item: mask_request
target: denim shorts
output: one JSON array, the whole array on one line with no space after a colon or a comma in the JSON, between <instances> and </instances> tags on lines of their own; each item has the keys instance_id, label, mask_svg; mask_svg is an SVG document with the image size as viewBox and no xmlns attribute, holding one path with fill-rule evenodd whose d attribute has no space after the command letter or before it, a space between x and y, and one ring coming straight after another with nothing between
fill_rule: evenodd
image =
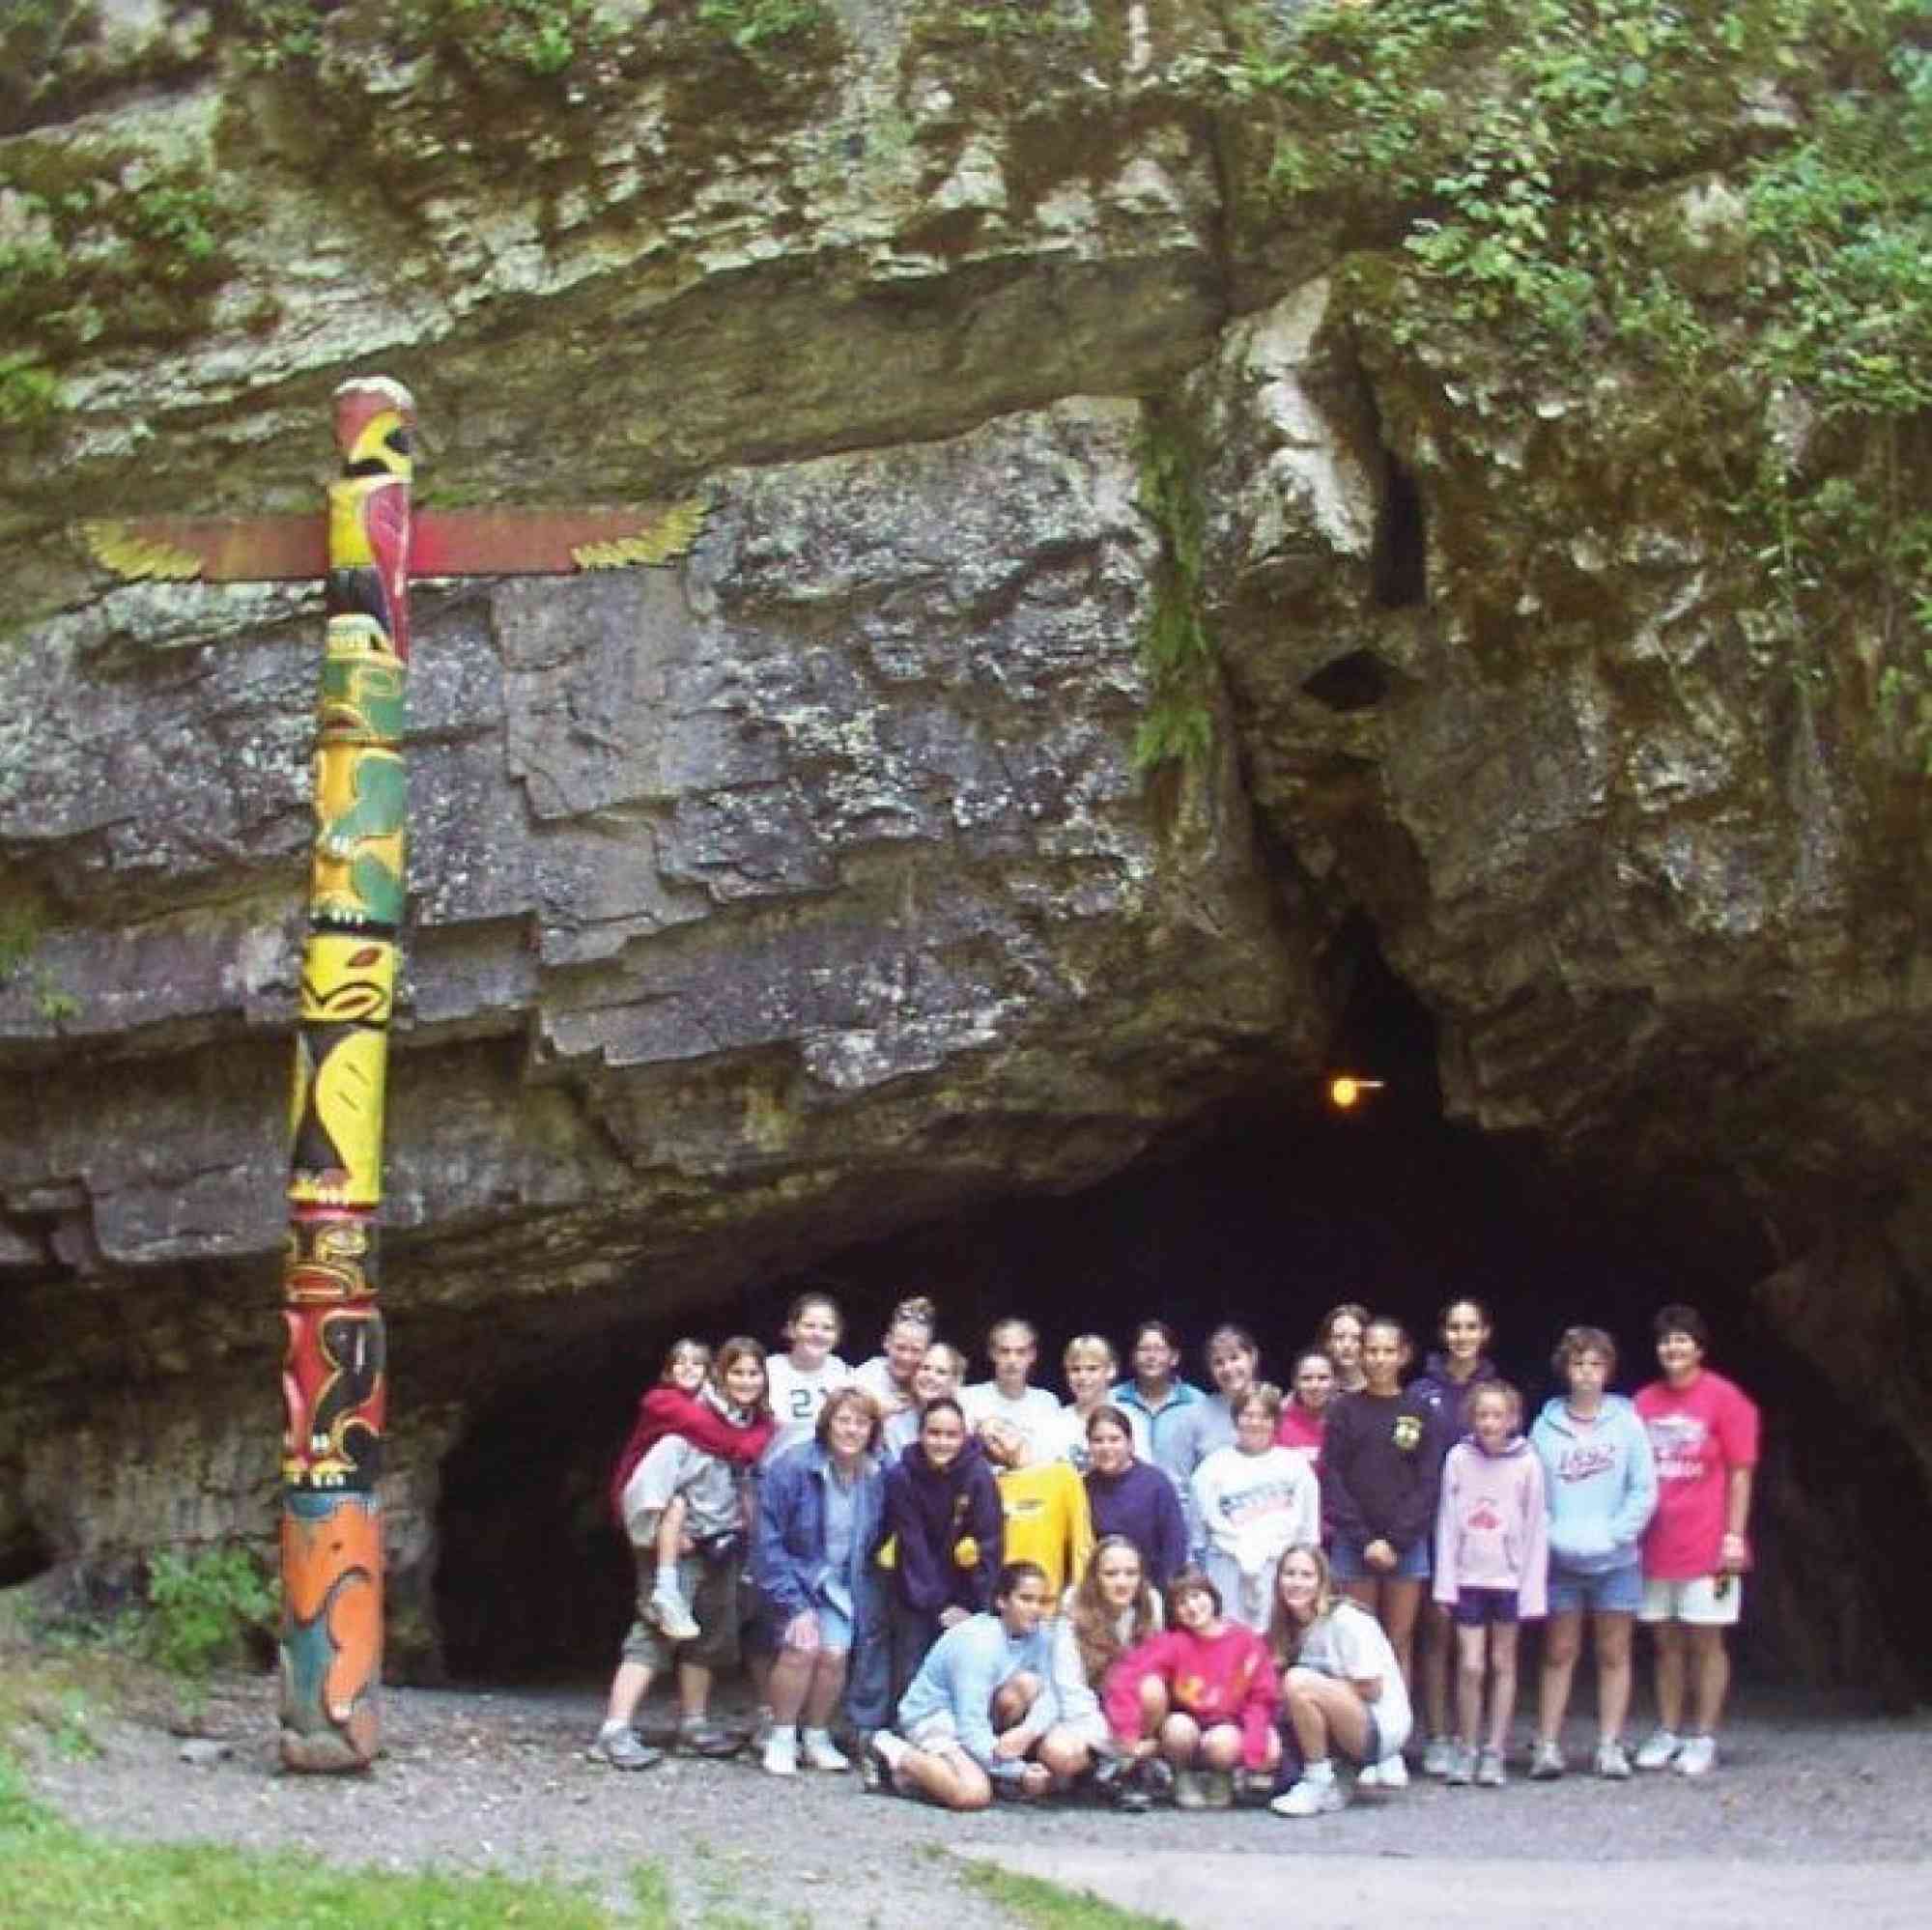
<instances>
[{"instance_id":1,"label":"denim shorts","mask_svg":"<svg viewBox=\"0 0 1932 1930\"><path fill-rule=\"evenodd\" d=\"M1431 1574L1430 1549L1426 1539L1417 1541L1400 1559L1393 1571L1372 1569L1364 1560L1361 1545L1348 1543L1338 1538L1331 1551L1331 1573L1336 1581L1356 1581L1368 1579L1428 1580Z\"/></svg>"},{"instance_id":2,"label":"denim shorts","mask_svg":"<svg viewBox=\"0 0 1932 1930\"><path fill-rule=\"evenodd\" d=\"M1520 1621L1520 1595L1517 1589L1493 1587L1462 1587L1450 1611L1456 1626L1479 1628L1496 1624L1515 1625Z\"/></svg>"},{"instance_id":3,"label":"denim shorts","mask_svg":"<svg viewBox=\"0 0 1932 1930\"><path fill-rule=\"evenodd\" d=\"M1550 1616L1583 1611L1635 1614L1643 1603L1643 1583L1640 1561L1633 1561L1623 1566L1599 1572L1577 1572L1551 1562L1548 1578L1548 1605Z\"/></svg>"}]
</instances>

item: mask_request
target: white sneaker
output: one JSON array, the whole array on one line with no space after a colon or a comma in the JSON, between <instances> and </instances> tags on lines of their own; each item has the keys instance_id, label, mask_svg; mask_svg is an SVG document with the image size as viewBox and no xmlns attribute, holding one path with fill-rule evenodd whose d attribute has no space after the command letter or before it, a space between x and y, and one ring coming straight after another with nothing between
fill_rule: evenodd
<instances>
[{"instance_id":1,"label":"white sneaker","mask_svg":"<svg viewBox=\"0 0 1932 1930\"><path fill-rule=\"evenodd\" d=\"M1634 1768L1643 1771L1662 1770L1669 1765L1678 1754L1683 1745L1675 1732L1660 1727L1649 1736L1634 1753Z\"/></svg>"},{"instance_id":2,"label":"white sneaker","mask_svg":"<svg viewBox=\"0 0 1932 1930\"><path fill-rule=\"evenodd\" d=\"M805 1732L802 1738L799 1756L805 1766L816 1771L844 1772L851 1768L851 1760L836 1746L829 1734L822 1732Z\"/></svg>"},{"instance_id":3,"label":"white sneaker","mask_svg":"<svg viewBox=\"0 0 1932 1930\"><path fill-rule=\"evenodd\" d=\"M1409 1775L1406 1761L1400 1752L1394 1752L1382 1758L1378 1765L1374 1766L1377 1772L1378 1785L1384 1790L1400 1790L1409 1786Z\"/></svg>"},{"instance_id":4,"label":"white sneaker","mask_svg":"<svg viewBox=\"0 0 1932 1930\"><path fill-rule=\"evenodd\" d=\"M1456 1744L1454 1739L1446 1734L1429 1737L1422 1759L1423 1774L1437 1778L1446 1777L1455 1760Z\"/></svg>"},{"instance_id":5,"label":"white sneaker","mask_svg":"<svg viewBox=\"0 0 1932 1930\"><path fill-rule=\"evenodd\" d=\"M1717 1767L1718 1755L1714 1737L1707 1735L1695 1735L1686 1738L1671 1766L1678 1774L1688 1777L1697 1777L1709 1774Z\"/></svg>"},{"instance_id":6,"label":"white sneaker","mask_svg":"<svg viewBox=\"0 0 1932 1930\"><path fill-rule=\"evenodd\" d=\"M781 1776L795 1776L799 1772L799 1746L795 1731L775 1729L764 1745L761 1760L763 1770L768 1774Z\"/></svg>"},{"instance_id":7,"label":"white sneaker","mask_svg":"<svg viewBox=\"0 0 1932 1930\"><path fill-rule=\"evenodd\" d=\"M1566 1773L1567 1766L1561 1746L1555 1740L1540 1739L1535 1744L1528 1774L1532 1780L1548 1780L1561 1778Z\"/></svg>"},{"instance_id":8,"label":"white sneaker","mask_svg":"<svg viewBox=\"0 0 1932 1930\"><path fill-rule=\"evenodd\" d=\"M1356 1789L1376 1789L1382 1786L1379 1764L1370 1763L1364 1765L1359 1771L1356 1777Z\"/></svg>"},{"instance_id":9,"label":"white sneaker","mask_svg":"<svg viewBox=\"0 0 1932 1930\"><path fill-rule=\"evenodd\" d=\"M1605 1779L1629 1779L1633 1772L1629 1756L1621 1740L1616 1738L1605 1738L1598 1744L1594 1760L1595 1774Z\"/></svg>"},{"instance_id":10,"label":"white sneaker","mask_svg":"<svg viewBox=\"0 0 1932 1930\"><path fill-rule=\"evenodd\" d=\"M660 1593L652 1596L649 1605L649 1616L668 1642L679 1644L695 1641L700 1636L701 1631L682 1600L674 1596Z\"/></svg>"},{"instance_id":11,"label":"white sneaker","mask_svg":"<svg viewBox=\"0 0 1932 1930\"><path fill-rule=\"evenodd\" d=\"M1284 1794L1273 1799L1269 1805L1273 1812L1285 1817L1301 1818L1339 1811L1345 1806L1346 1797L1338 1782L1331 1776L1318 1782L1304 1777Z\"/></svg>"}]
</instances>

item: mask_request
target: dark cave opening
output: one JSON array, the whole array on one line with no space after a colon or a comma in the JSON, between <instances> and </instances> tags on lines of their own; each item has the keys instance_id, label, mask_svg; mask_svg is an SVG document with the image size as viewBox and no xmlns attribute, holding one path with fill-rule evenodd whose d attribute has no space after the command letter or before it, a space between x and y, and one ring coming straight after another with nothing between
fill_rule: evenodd
<instances>
[{"instance_id":1,"label":"dark cave opening","mask_svg":"<svg viewBox=\"0 0 1932 1930\"><path fill-rule=\"evenodd\" d=\"M1473 1292L1495 1311L1497 1362L1533 1406L1553 1390L1548 1353L1561 1327L1583 1320L1609 1329L1623 1352L1617 1385L1629 1392L1655 1373L1649 1322L1658 1306L1683 1298L1702 1307L1714 1332L1712 1364L1741 1381L1765 1410L1767 1448L1753 1527L1758 1560L1738 1659L1759 1680L1863 1689L1896 1707L1931 1685L1910 1599L1878 1572L1887 1550L1932 1531L1906 1448L1858 1414L1837 1414L1829 1429L1800 1423L1816 1405L1815 1375L1753 1308L1748 1289L1771 1265L1748 1222L1595 1177L1558 1172L1531 1139L1485 1135L1443 1119L1430 1017L1355 928L1337 956L1350 981L1331 1066L1387 1082L1349 1114L1335 1111L1318 1080L1235 1107L1103 1183L1068 1197L1024 1198L820 1258L795 1275L752 1283L701 1311L610 1329L593 1348L526 1367L478 1410L444 1464L435 1592L445 1666L459 1680L593 1675L608 1667L630 1612L631 1560L605 1508L604 1482L639 1393L677 1333L750 1333L774 1344L787 1300L808 1281L829 1286L847 1312L846 1358L869 1355L893 1302L915 1291L938 1301L943 1334L977 1358L991 1320L1020 1311L1041 1329L1041 1380L1059 1392L1058 1356L1070 1335L1094 1328L1123 1344L1134 1320L1156 1314L1179 1326L1195 1352L1217 1321L1234 1319L1256 1332L1267 1371L1278 1375L1331 1303L1357 1298L1405 1320L1424 1350L1444 1299Z\"/></svg>"}]
</instances>

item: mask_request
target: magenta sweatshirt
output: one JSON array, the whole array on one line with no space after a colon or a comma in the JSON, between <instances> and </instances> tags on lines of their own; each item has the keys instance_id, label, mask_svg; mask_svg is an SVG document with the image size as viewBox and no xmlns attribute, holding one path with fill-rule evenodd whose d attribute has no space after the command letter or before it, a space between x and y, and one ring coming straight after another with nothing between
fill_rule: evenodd
<instances>
[{"instance_id":1,"label":"magenta sweatshirt","mask_svg":"<svg viewBox=\"0 0 1932 1930\"><path fill-rule=\"evenodd\" d=\"M1519 1434L1498 1455L1487 1454L1470 1435L1451 1449L1443 1467L1437 1516L1434 1597L1452 1606L1463 1586L1516 1590L1521 1618L1538 1619L1547 1613L1548 1530L1544 1472L1541 1459Z\"/></svg>"}]
</instances>

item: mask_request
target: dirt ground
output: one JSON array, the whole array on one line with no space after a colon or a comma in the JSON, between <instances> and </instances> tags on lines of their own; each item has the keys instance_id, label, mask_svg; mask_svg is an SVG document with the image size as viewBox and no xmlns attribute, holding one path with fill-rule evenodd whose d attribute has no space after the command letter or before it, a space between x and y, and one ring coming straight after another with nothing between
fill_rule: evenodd
<instances>
[{"instance_id":1,"label":"dirt ground","mask_svg":"<svg viewBox=\"0 0 1932 1930\"><path fill-rule=\"evenodd\" d=\"M386 1691L384 1758L371 1775L348 1778L291 1777L275 1772L272 1681L238 1678L217 1688L204 1723L219 1759L185 1762L183 1740L153 1720L90 1719L97 1753L40 1746L32 1775L42 1795L71 1821L111 1835L306 1849L339 1861L559 1875L592 1883L621 1905L631 1863L661 1860L693 1920L725 1898L740 1919L786 1924L996 1926L1009 1920L961 1884L947 1850L1072 1880L1192 1924L1242 1920L1264 1896L1290 1908L1298 1889L1322 1924L1399 1919L1398 1893L1422 1889L1433 1930L1466 1921L1505 1930L1526 1901L1533 1920L1674 1926L1704 1922L1686 1871L1712 1874L1714 1921L1780 1922L1932 1923L1932 1848L1927 1839L1932 1715L1884 1720L1756 1691L1741 1700L1719 1774L1699 1784L1664 1774L1611 1786L1582 1774L1493 1792L1417 1785L1320 1819L1290 1824L1262 1811L1122 1816L1078 1802L952 1819L907 1801L862 1796L855 1778L810 1774L779 1785L749 1761L680 1760L629 1774L585 1760L602 1688ZM1924 1902L1906 1916L1887 1914L1900 1889Z\"/></svg>"}]
</instances>

